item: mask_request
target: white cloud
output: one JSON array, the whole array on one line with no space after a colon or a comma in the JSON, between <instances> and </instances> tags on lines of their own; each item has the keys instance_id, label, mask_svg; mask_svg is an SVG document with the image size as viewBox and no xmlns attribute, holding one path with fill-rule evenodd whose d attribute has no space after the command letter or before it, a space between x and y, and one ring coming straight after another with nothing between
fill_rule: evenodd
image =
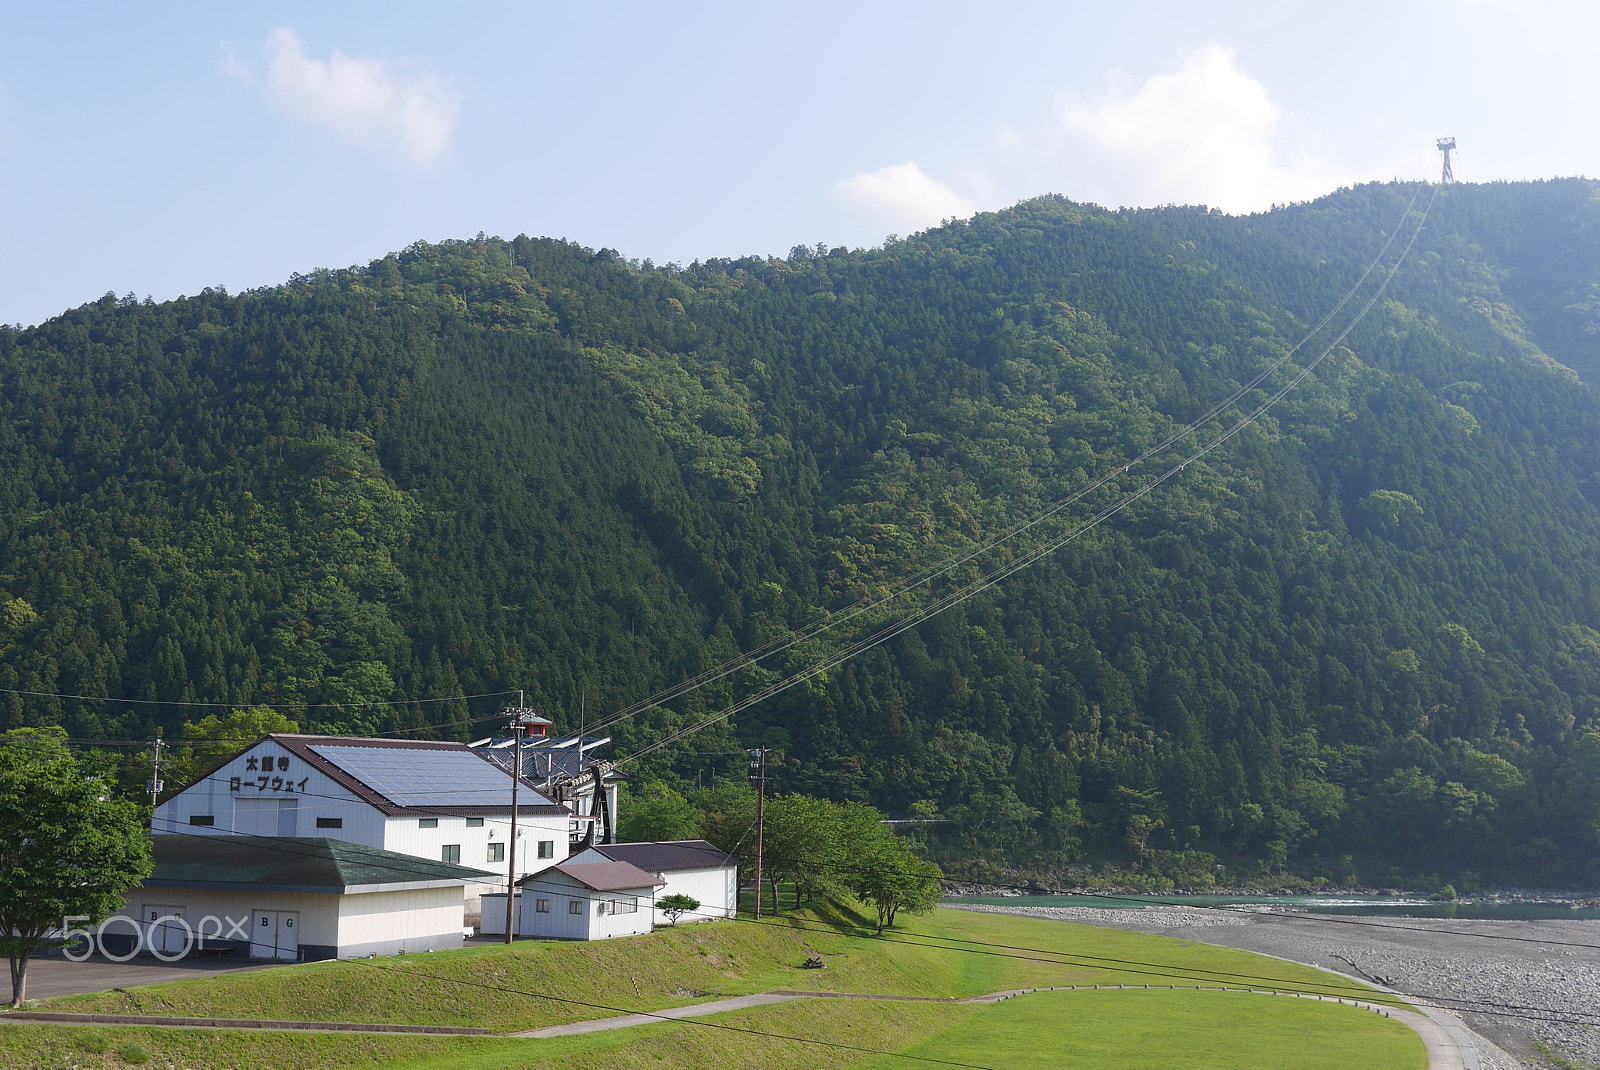
<instances>
[{"instance_id":1,"label":"white cloud","mask_svg":"<svg viewBox=\"0 0 1600 1070\"><path fill-rule=\"evenodd\" d=\"M1303 156L1286 165L1281 160L1279 128L1284 112L1260 83L1239 68L1230 49L1212 45L1189 56L1175 72L1153 76L1135 91L1115 72L1105 93L1089 99L1062 95L1056 100L1054 133L1058 151L1067 158L1072 197L1114 204L1202 203L1233 212L1250 211L1327 192L1343 180L1325 163Z\"/></svg>"},{"instance_id":2,"label":"white cloud","mask_svg":"<svg viewBox=\"0 0 1600 1070\"><path fill-rule=\"evenodd\" d=\"M910 161L871 172L860 173L837 182L832 190L835 198L861 216L893 232L908 233L934 226L946 218L966 218L974 213L975 207L953 190L924 173L916 162Z\"/></svg>"},{"instance_id":3,"label":"white cloud","mask_svg":"<svg viewBox=\"0 0 1600 1070\"><path fill-rule=\"evenodd\" d=\"M426 167L442 160L449 153L458 121L460 96L441 76L429 71L395 72L386 61L349 56L335 49L326 61L308 57L305 44L292 28L277 29L265 43L269 59L264 91L275 104L294 117L332 130L348 143L391 150L412 167ZM222 64L224 73L257 87L257 77L227 50Z\"/></svg>"},{"instance_id":4,"label":"white cloud","mask_svg":"<svg viewBox=\"0 0 1600 1070\"><path fill-rule=\"evenodd\" d=\"M1009 122L1003 122L996 130L990 142L990 148L998 150L1020 150L1027 147L1027 143L1020 132L1015 129Z\"/></svg>"}]
</instances>

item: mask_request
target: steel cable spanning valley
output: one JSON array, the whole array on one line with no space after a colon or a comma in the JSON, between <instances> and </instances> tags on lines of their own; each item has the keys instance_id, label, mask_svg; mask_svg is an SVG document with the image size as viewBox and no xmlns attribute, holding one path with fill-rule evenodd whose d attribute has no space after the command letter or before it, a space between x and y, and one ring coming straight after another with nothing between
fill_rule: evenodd
<instances>
[{"instance_id":1,"label":"steel cable spanning valley","mask_svg":"<svg viewBox=\"0 0 1600 1070\"><path fill-rule=\"evenodd\" d=\"M839 650L820 661L779 680L709 716L615 761L617 766L636 761L824 673L983 592L1104 523L1251 426L1307 378L1363 320L1386 291L1424 229L1440 187L1435 186L1405 246L1376 289L1350 321L1295 376L1221 434L1140 487L1070 529ZM1420 196L1419 186L1396 227L1351 290L1294 347L1204 415L1128 462L977 546L901 582L884 595L866 598L674 687L608 716L592 727L598 732L730 675L898 599L1053 518L1089 494L1171 446L1190 437L1215 420L1284 365L1350 303L1387 254Z\"/></svg>"},{"instance_id":2,"label":"steel cable spanning valley","mask_svg":"<svg viewBox=\"0 0 1600 1070\"><path fill-rule=\"evenodd\" d=\"M734 674L906 596L1054 518L1090 494L1180 442L1191 437L1226 412L1283 367L1333 320L1356 296L1387 255L1425 187L1419 186L1373 260L1343 297L1293 347L1206 412L1130 460L1122 462L1088 484L1011 525L981 543L897 582L886 590L865 597L653 695L607 715L591 727L598 732ZM1404 252L1374 297L1329 347L1329 351L1360 322L1406 257ZM1432 206L1432 196L1405 252L1413 245ZM1328 355L1325 351L1311 367Z\"/></svg>"},{"instance_id":3,"label":"steel cable spanning valley","mask_svg":"<svg viewBox=\"0 0 1600 1070\"><path fill-rule=\"evenodd\" d=\"M973 546L846 606L597 720L585 728L597 733L724 679L914 593L1055 518L1079 501L1210 425L1285 366L1346 308L1382 263L1409 219L1425 185L1419 185L1372 261L1342 298L1290 349L1197 418L1132 458L1118 463L1096 479ZM1439 189L1436 185L1402 253L1358 313L1296 377L1216 439L1086 521L1029 552L940 597L877 632L687 728L618 761L619 765L641 758L818 675L971 598L1103 523L1216 449L1259 418L1300 383L1350 334L1377 302L1406 259L1424 227ZM510 691L441 698L353 703L271 703L171 702L0 689L0 693L74 700L220 708L246 705L259 708L308 710L318 708L409 705L508 695ZM450 725L428 725L374 734L400 736L432 731ZM463 727L502 719L499 713L455 723ZM84 740L97 746L125 742L148 746L148 741ZM219 740L174 741L168 744L211 745Z\"/></svg>"}]
</instances>

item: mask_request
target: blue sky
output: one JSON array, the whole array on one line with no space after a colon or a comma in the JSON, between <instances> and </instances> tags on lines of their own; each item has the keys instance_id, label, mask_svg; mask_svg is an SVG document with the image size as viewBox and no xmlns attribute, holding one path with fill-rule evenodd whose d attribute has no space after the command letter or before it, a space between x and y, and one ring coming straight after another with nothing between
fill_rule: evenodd
<instances>
[{"instance_id":1,"label":"blue sky","mask_svg":"<svg viewBox=\"0 0 1600 1070\"><path fill-rule=\"evenodd\" d=\"M796 243L858 246L1049 191L1103 204L1207 203L1238 212L1310 197L1354 181L1436 175L1435 136L1458 137L1457 176L1467 181L1600 174L1600 68L1589 55L1600 38L1600 6L1591 2L1183 3L984 4L629 5L280 3L10 6L0 29L0 321L32 324L110 291L167 299L214 284L236 289L281 282L294 272L366 262L419 239L524 234L563 237L661 263L749 253L783 255Z\"/></svg>"}]
</instances>

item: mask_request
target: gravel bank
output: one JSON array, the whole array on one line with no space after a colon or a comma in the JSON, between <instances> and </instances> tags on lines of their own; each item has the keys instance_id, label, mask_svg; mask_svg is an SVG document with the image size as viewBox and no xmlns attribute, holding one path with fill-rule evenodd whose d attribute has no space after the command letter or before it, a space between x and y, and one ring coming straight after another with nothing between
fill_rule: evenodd
<instances>
[{"instance_id":1,"label":"gravel bank","mask_svg":"<svg viewBox=\"0 0 1600 1070\"><path fill-rule=\"evenodd\" d=\"M1519 1070L1524 1066L1548 1067L1536 1044L1575 1067L1600 1067L1600 1026L1578 1026L1541 1019L1568 1016L1600 1022L1600 921L1489 921L1329 916L1261 909L1027 907L1022 899L1017 906L965 906L956 908L1009 913L1165 935L1273 955L1350 974L1364 974L1406 994L1438 1003L1461 1017L1481 1039L1479 1050L1484 1070ZM1523 1008L1522 1012L1490 1013L1487 1004Z\"/></svg>"}]
</instances>

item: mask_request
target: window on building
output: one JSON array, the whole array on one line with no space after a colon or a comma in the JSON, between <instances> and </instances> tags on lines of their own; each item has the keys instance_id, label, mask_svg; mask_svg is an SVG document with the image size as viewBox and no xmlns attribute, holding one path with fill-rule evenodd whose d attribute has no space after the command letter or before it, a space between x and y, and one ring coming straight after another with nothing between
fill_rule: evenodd
<instances>
[{"instance_id":1,"label":"window on building","mask_svg":"<svg viewBox=\"0 0 1600 1070\"><path fill-rule=\"evenodd\" d=\"M441 849L441 861L448 863L460 863L460 845L443 845Z\"/></svg>"},{"instance_id":2,"label":"window on building","mask_svg":"<svg viewBox=\"0 0 1600 1070\"><path fill-rule=\"evenodd\" d=\"M336 817L318 817L316 820L316 827L327 829L338 829L342 828L342 818Z\"/></svg>"},{"instance_id":3,"label":"window on building","mask_svg":"<svg viewBox=\"0 0 1600 1070\"><path fill-rule=\"evenodd\" d=\"M215 825L215 815L190 815L189 822L192 826L197 826L210 827Z\"/></svg>"},{"instance_id":4,"label":"window on building","mask_svg":"<svg viewBox=\"0 0 1600 1070\"><path fill-rule=\"evenodd\" d=\"M436 816L431 818L419 818L419 828L437 828L439 824L439 820Z\"/></svg>"},{"instance_id":5,"label":"window on building","mask_svg":"<svg viewBox=\"0 0 1600 1070\"><path fill-rule=\"evenodd\" d=\"M475 827L484 827L484 818L480 816L481 817L466 817L466 827L472 828Z\"/></svg>"},{"instance_id":6,"label":"window on building","mask_svg":"<svg viewBox=\"0 0 1600 1070\"><path fill-rule=\"evenodd\" d=\"M569 914L583 914L583 909L582 900L573 899L569 901Z\"/></svg>"},{"instance_id":7,"label":"window on building","mask_svg":"<svg viewBox=\"0 0 1600 1070\"><path fill-rule=\"evenodd\" d=\"M536 899L536 913L548 913L550 910L550 899Z\"/></svg>"},{"instance_id":8,"label":"window on building","mask_svg":"<svg viewBox=\"0 0 1600 1070\"><path fill-rule=\"evenodd\" d=\"M505 861L505 844L496 842L488 844L487 853L487 861L492 863L497 862Z\"/></svg>"},{"instance_id":9,"label":"window on building","mask_svg":"<svg viewBox=\"0 0 1600 1070\"><path fill-rule=\"evenodd\" d=\"M541 859L553 858L554 841L546 840L542 840L538 842L537 857Z\"/></svg>"},{"instance_id":10,"label":"window on building","mask_svg":"<svg viewBox=\"0 0 1600 1070\"><path fill-rule=\"evenodd\" d=\"M607 901L602 899L597 901L597 916L604 916L607 912Z\"/></svg>"},{"instance_id":11,"label":"window on building","mask_svg":"<svg viewBox=\"0 0 1600 1070\"><path fill-rule=\"evenodd\" d=\"M610 914L634 913L638 912L638 897L624 897L610 900Z\"/></svg>"}]
</instances>

